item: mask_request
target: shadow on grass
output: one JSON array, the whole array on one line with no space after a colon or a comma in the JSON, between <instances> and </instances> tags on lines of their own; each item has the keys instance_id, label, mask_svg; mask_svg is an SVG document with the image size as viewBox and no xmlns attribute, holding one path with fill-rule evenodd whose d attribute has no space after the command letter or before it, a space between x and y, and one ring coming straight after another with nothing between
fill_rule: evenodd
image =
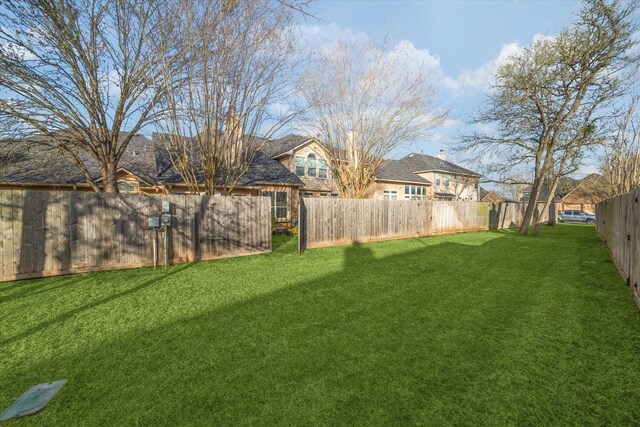
<instances>
[{"instance_id":1,"label":"shadow on grass","mask_svg":"<svg viewBox=\"0 0 640 427\"><path fill-rule=\"evenodd\" d=\"M15 285L15 288L8 287L2 290L7 291L12 290L13 292L3 296L0 296L0 304L5 303L19 299L36 295L48 292L67 286L71 286L76 283L84 281L86 277L86 274L77 274L79 275L65 276L57 278L49 278L46 280L39 281L38 279L24 280Z\"/></svg>"},{"instance_id":2,"label":"shadow on grass","mask_svg":"<svg viewBox=\"0 0 640 427\"><path fill-rule=\"evenodd\" d=\"M169 277L173 276L184 271L194 265L194 263L188 263L172 267L171 270L161 276L156 276L124 291L110 295L92 302L88 304L80 306L68 311L28 329L21 333L4 340L0 341L0 345L7 345L28 337L48 327L65 321L76 315L99 306L133 294ZM64 286L73 286L74 282L82 281L83 277L78 277L77 280L71 280L57 286L41 289L33 294L43 292Z\"/></svg>"},{"instance_id":3,"label":"shadow on grass","mask_svg":"<svg viewBox=\"0 0 640 427\"><path fill-rule=\"evenodd\" d=\"M278 253L283 252L292 252L297 250L297 235L272 235L272 252Z\"/></svg>"},{"instance_id":4,"label":"shadow on grass","mask_svg":"<svg viewBox=\"0 0 640 427\"><path fill-rule=\"evenodd\" d=\"M607 306L603 313L603 299L589 296L594 289L610 297L613 291L602 288L602 274L593 274L594 282L576 281L585 277L534 263L555 247L560 250L558 261L572 262L574 243L559 244L540 238L535 249L521 249L510 236L502 235L477 246L446 242L423 247L418 240L403 242L410 250L400 252L401 242L386 243L381 246L363 245L309 251L296 259L321 272L323 259L342 255L345 264L339 273L317 275L315 279L153 328L133 330L74 355L61 356L10 375L26 385L44 378L70 378L67 386L46 410L47 424L121 425L142 424L202 425L271 424L296 425L534 423L625 422L639 415L633 404L640 396L638 389L640 338L631 327L612 331L609 325L630 317ZM624 339L625 347L609 354L608 361L591 357L606 348L613 348ZM151 283L146 283L96 302L101 303L125 296ZM603 386L618 381L630 386L622 393ZM55 321L63 321L79 311L91 309L96 303L75 309ZM587 396L597 394L603 405L597 407ZM602 342L602 330L609 331L611 344ZM461 236L455 240L473 239L472 235ZM535 266L522 271L522 264Z\"/></svg>"}]
</instances>

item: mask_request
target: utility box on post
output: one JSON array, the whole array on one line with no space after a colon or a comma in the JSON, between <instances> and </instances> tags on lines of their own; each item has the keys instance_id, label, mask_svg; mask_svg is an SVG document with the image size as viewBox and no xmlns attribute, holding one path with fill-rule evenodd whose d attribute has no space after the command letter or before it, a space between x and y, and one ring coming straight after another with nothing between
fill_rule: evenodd
<instances>
[{"instance_id":1,"label":"utility box on post","mask_svg":"<svg viewBox=\"0 0 640 427\"><path fill-rule=\"evenodd\" d=\"M167 227L171 226L172 219L172 215L169 213L166 212L161 214L160 220L162 227Z\"/></svg>"},{"instance_id":2,"label":"utility box on post","mask_svg":"<svg viewBox=\"0 0 640 427\"><path fill-rule=\"evenodd\" d=\"M160 217L156 216L153 216L148 218L148 227L151 228L159 228L160 226Z\"/></svg>"},{"instance_id":3,"label":"utility box on post","mask_svg":"<svg viewBox=\"0 0 640 427\"><path fill-rule=\"evenodd\" d=\"M172 221L171 208L171 203L167 201L163 201L162 204L162 213L160 217L160 223L162 227L167 227L171 226Z\"/></svg>"}]
</instances>

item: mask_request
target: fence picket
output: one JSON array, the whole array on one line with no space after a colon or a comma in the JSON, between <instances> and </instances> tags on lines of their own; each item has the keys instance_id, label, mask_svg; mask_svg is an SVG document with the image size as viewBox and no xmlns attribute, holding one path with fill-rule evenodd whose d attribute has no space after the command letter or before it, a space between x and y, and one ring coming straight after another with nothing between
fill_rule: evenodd
<instances>
[{"instance_id":1,"label":"fence picket","mask_svg":"<svg viewBox=\"0 0 640 427\"><path fill-rule=\"evenodd\" d=\"M640 309L640 230L638 226L640 219L640 206L639 202L640 188L637 188L631 192L606 199L596 205L596 228L600 237L608 248L614 263L632 291L636 304Z\"/></svg>"},{"instance_id":2,"label":"fence picket","mask_svg":"<svg viewBox=\"0 0 640 427\"><path fill-rule=\"evenodd\" d=\"M148 217L160 215L162 200L170 201L175 215L170 231L169 248L170 262L181 262L271 251L271 218L267 213L271 202L267 197L211 196L182 195L178 196L128 194L103 194L88 192L41 191L27 190L0 190L0 281L104 270L139 267L153 264L154 231L147 228ZM159 260L163 260L162 233L159 234Z\"/></svg>"},{"instance_id":3,"label":"fence picket","mask_svg":"<svg viewBox=\"0 0 640 427\"><path fill-rule=\"evenodd\" d=\"M320 198L301 198L299 208L299 251L307 248L392 239L407 238L419 236L512 227L522 221L523 205L511 203L495 204L479 202L463 202L408 200L367 200Z\"/></svg>"}]
</instances>

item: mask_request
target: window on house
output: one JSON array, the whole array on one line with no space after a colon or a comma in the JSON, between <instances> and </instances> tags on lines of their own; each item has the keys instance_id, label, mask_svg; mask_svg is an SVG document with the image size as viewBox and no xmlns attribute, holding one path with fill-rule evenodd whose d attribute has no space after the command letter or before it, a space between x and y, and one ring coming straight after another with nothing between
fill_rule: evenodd
<instances>
[{"instance_id":1,"label":"window on house","mask_svg":"<svg viewBox=\"0 0 640 427\"><path fill-rule=\"evenodd\" d=\"M439 173L437 173L435 174L436 178L436 185L439 186L441 185L441 177Z\"/></svg>"},{"instance_id":2,"label":"window on house","mask_svg":"<svg viewBox=\"0 0 640 427\"><path fill-rule=\"evenodd\" d=\"M118 184L118 190L121 192L132 192L135 190L134 186L130 182L122 181L118 181L117 186Z\"/></svg>"},{"instance_id":3,"label":"window on house","mask_svg":"<svg viewBox=\"0 0 640 427\"><path fill-rule=\"evenodd\" d=\"M397 200L397 191L393 190L384 190L383 193L383 199L386 200Z\"/></svg>"},{"instance_id":4,"label":"window on house","mask_svg":"<svg viewBox=\"0 0 640 427\"><path fill-rule=\"evenodd\" d=\"M276 201L275 205L276 207L276 218L288 218L287 199L287 192L276 192Z\"/></svg>"},{"instance_id":5,"label":"window on house","mask_svg":"<svg viewBox=\"0 0 640 427\"><path fill-rule=\"evenodd\" d=\"M325 160L320 159L319 161L318 159L318 178L327 178L327 164Z\"/></svg>"},{"instance_id":6,"label":"window on house","mask_svg":"<svg viewBox=\"0 0 640 427\"><path fill-rule=\"evenodd\" d=\"M315 154L312 153L307 156L307 176L312 177L316 177L316 158Z\"/></svg>"},{"instance_id":7,"label":"window on house","mask_svg":"<svg viewBox=\"0 0 640 427\"><path fill-rule=\"evenodd\" d=\"M450 176L448 173L446 176L445 182L445 186L448 187L450 186Z\"/></svg>"},{"instance_id":8,"label":"window on house","mask_svg":"<svg viewBox=\"0 0 640 427\"><path fill-rule=\"evenodd\" d=\"M271 197L271 212L272 216L278 219L284 219L288 218L288 209L287 198L288 200L287 192L271 191L263 191L262 194L264 196Z\"/></svg>"},{"instance_id":9,"label":"window on house","mask_svg":"<svg viewBox=\"0 0 640 427\"><path fill-rule=\"evenodd\" d=\"M416 200L426 200L426 193L427 195L426 187L422 186L416 186L413 185L409 186L405 186L405 199Z\"/></svg>"},{"instance_id":10,"label":"window on house","mask_svg":"<svg viewBox=\"0 0 640 427\"><path fill-rule=\"evenodd\" d=\"M300 177L305 175L305 161L304 157L295 157L296 175Z\"/></svg>"}]
</instances>

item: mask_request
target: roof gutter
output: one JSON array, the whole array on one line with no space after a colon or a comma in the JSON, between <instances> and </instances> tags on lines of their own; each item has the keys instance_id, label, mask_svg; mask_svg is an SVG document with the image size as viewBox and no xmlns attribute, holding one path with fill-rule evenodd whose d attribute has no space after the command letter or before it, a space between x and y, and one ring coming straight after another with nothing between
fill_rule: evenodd
<instances>
[{"instance_id":1,"label":"roof gutter","mask_svg":"<svg viewBox=\"0 0 640 427\"><path fill-rule=\"evenodd\" d=\"M377 182L385 182L402 183L415 184L419 184L428 186L432 186L434 184L433 183L427 180L423 181L417 181L401 180L383 179L375 178L373 179Z\"/></svg>"},{"instance_id":2,"label":"roof gutter","mask_svg":"<svg viewBox=\"0 0 640 427\"><path fill-rule=\"evenodd\" d=\"M483 175L472 172L468 173L450 171L450 170L433 169L430 169L426 170L413 172L417 174L432 172L441 172L451 174L462 175L467 176L476 177L480 178Z\"/></svg>"}]
</instances>

